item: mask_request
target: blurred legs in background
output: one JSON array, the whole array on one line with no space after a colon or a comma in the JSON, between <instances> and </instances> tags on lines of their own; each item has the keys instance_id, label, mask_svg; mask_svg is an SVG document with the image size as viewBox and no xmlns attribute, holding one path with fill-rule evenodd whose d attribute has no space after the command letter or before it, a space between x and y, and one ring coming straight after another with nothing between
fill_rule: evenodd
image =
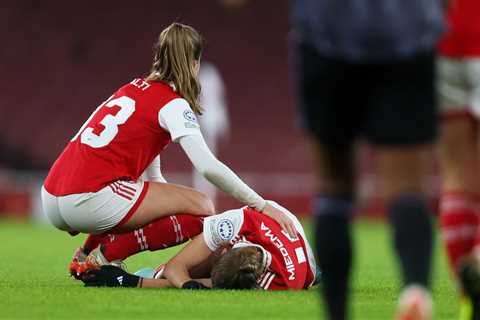
<instances>
[{"instance_id":1,"label":"blurred legs in background","mask_svg":"<svg viewBox=\"0 0 480 320\"><path fill-rule=\"evenodd\" d=\"M432 240L432 231L423 183L426 162L429 150L425 147L400 147L396 148L377 148L378 168L382 194L388 209L389 220L392 227L394 247L400 264L405 288L399 306L399 318L403 313L427 315L431 313L431 300L428 290L431 262ZM352 249L350 229L354 197L353 158L351 147L340 150L316 144L314 153L318 180L321 184L314 206L314 211L316 218L316 241L319 263L323 278L323 294L328 310L329 319L347 319L349 278L352 261ZM418 295L422 305L414 305Z\"/></svg>"},{"instance_id":2,"label":"blurred legs in background","mask_svg":"<svg viewBox=\"0 0 480 320\"><path fill-rule=\"evenodd\" d=\"M424 185L427 165L431 151L430 146L416 146L412 147L383 147L377 149L378 172L380 180L380 187L382 191L392 232L393 245L398 261L403 280L403 290L400 296L397 313L397 320L420 319L430 319L432 314L432 303L429 291L430 274L432 261L432 247L433 237L431 221L431 213L427 203L427 195Z\"/></svg>"},{"instance_id":3,"label":"blurred legs in background","mask_svg":"<svg viewBox=\"0 0 480 320\"><path fill-rule=\"evenodd\" d=\"M312 47L299 42L295 48L297 85L303 116L304 125L311 135L317 184L317 195L313 205L316 222L316 241L319 264L323 277L322 293L325 300L328 319L347 319L350 269L352 265L352 245L350 226L357 191L355 184L355 148L360 137L365 138L373 147L377 161L377 172L380 183L379 190L387 209L393 235L393 246L399 262L404 287L398 303L397 319L431 319L432 305L429 289L432 243L431 221L424 184L431 146L436 136L437 113L434 95L434 61L432 52L419 54L409 58L375 63L359 63L323 56Z\"/></svg>"},{"instance_id":4,"label":"blurred legs in background","mask_svg":"<svg viewBox=\"0 0 480 320\"><path fill-rule=\"evenodd\" d=\"M480 203L480 167L478 129L478 117L480 109L480 59L452 58L440 56L437 63L439 73L438 86L438 92L441 110L443 114L439 147L439 156L441 171L443 177L442 192L440 202L440 224L443 240L452 270L459 285L463 295L467 295L462 300L461 319L480 319L480 236L479 223Z\"/></svg>"}]
</instances>

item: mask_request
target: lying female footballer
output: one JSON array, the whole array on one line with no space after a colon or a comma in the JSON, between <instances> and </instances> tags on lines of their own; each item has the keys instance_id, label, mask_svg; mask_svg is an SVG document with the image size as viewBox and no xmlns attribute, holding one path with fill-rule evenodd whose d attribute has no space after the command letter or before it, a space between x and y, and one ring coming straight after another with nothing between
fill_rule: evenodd
<instances>
[{"instance_id":1,"label":"lying female footballer","mask_svg":"<svg viewBox=\"0 0 480 320\"><path fill-rule=\"evenodd\" d=\"M154 57L151 72L145 79L138 77L120 88L94 111L78 132L69 142L50 170L42 188L42 203L44 211L53 225L59 229L74 234L80 232L98 235L105 233L123 233L146 225L157 219L174 214L207 215L214 214L213 204L207 196L191 188L167 183L161 178L146 181L141 174L154 171L155 175L160 175L160 153L172 142L178 142L194 166L207 180L242 203L275 219L284 229L293 234L295 229L288 218L270 205L211 153L203 138L196 118L203 110L198 101L200 90L198 75L202 50L202 37L191 27L174 22L161 32L154 46ZM87 242L97 242L90 237Z\"/></svg>"},{"instance_id":2,"label":"lying female footballer","mask_svg":"<svg viewBox=\"0 0 480 320\"><path fill-rule=\"evenodd\" d=\"M87 286L159 287L174 287L188 289L221 288L228 289L250 289L257 288L267 290L305 289L314 284L316 276L316 263L302 227L297 218L286 209L273 202L268 203L285 213L292 221L296 229L296 236L292 237L281 229L280 225L271 218L249 207L231 210L215 216L204 218L203 233L195 238L165 265L163 270L156 273L152 279L132 275L115 266L105 265L98 269L90 269L83 275L82 280Z\"/></svg>"}]
</instances>

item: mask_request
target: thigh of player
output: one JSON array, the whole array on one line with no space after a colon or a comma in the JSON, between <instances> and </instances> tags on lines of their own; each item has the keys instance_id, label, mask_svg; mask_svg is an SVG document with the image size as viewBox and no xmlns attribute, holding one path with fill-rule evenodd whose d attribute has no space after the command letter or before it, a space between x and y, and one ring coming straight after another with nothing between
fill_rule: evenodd
<instances>
[{"instance_id":1,"label":"thigh of player","mask_svg":"<svg viewBox=\"0 0 480 320\"><path fill-rule=\"evenodd\" d=\"M44 209L52 224L62 230L97 234L106 232L115 233L126 232L143 226L157 219L174 214L189 214L199 216L205 216L214 214L213 204L207 195L188 187L165 183L145 182L140 179L136 182L117 181L110 184L97 192L90 192L57 197L42 189L42 201Z\"/></svg>"},{"instance_id":2,"label":"thigh of player","mask_svg":"<svg viewBox=\"0 0 480 320\"><path fill-rule=\"evenodd\" d=\"M96 234L102 233L108 231L125 223L135 212L145 196L148 189L149 183L140 180L136 182L117 181L110 184L96 192L83 193L57 197L58 209L64 221L75 231Z\"/></svg>"},{"instance_id":3,"label":"thigh of player","mask_svg":"<svg viewBox=\"0 0 480 320\"><path fill-rule=\"evenodd\" d=\"M465 59L457 58L439 57L437 63L438 76L437 85L440 110L442 115L441 132L439 143L439 156L443 179L443 190L458 190L476 192L479 184L478 173L478 120L480 116L480 59L472 58Z\"/></svg>"},{"instance_id":4,"label":"thigh of player","mask_svg":"<svg viewBox=\"0 0 480 320\"><path fill-rule=\"evenodd\" d=\"M407 59L371 67L377 70L377 80L372 88L370 109L364 130L366 138L375 145L377 152L377 158L378 172L384 198L390 200L406 193L424 193L423 186L429 155L430 148L437 135L437 124L438 118L434 86L434 58L433 53L426 53Z\"/></svg>"},{"instance_id":5,"label":"thigh of player","mask_svg":"<svg viewBox=\"0 0 480 320\"><path fill-rule=\"evenodd\" d=\"M352 154L354 142L359 133L362 123L365 100L365 89L368 79L362 79L361 67L336 59L324 57L313 48L304 44L295 44L294 48L295 66L294 72L296 88L303 126L311 136L318 184L316 192L339 193L351 193L353 188L354 167Z\"/></svg>"},{"instance_id":6,"label":"thigh of player","mask_svg":"<svg viewBox=\"0 0 480 320\"><path fill-rule=\"evenodd\" d=\"M436 68L437 74L436 83L436 87L439 109L442 118L445 119L461 116L468 116L472 114L471 93L467 71L467 64L461 59L456 59L443 56L438 56L436 63Z\"/></svg>"}]
</instances>

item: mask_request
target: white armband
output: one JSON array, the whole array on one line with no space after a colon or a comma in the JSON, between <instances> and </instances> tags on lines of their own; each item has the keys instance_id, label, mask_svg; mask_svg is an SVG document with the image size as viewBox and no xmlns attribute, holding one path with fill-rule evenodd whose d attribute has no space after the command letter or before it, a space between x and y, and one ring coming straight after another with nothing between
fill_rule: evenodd
<instances>
[{"instance_id":1,"label":"white armband","mask_svg":"<svg viewBox=\"0 0 480 320\"><path fill-rule=\"evenodd\" d=\"M233 238L237 236L244 222L244 214L242 209L233 209L217 215L207 217L204 219L203 230L203 234L204 240L210 250L215 251L224 245L229 243Z\"/></svg>"}]
</instances>

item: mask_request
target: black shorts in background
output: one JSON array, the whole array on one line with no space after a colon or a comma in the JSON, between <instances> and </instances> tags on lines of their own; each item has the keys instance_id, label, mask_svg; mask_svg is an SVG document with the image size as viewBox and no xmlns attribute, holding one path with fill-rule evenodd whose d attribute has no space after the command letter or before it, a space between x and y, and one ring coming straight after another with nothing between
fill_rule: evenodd
<instances>
[{"instance_id":1,"label":"black shorts in background","mask_svg":"<svg viewBox=\"0 0 480 320\"><path fill-rule=\"evenodd\" d=\"M334 146L342 146L352 144L357 137L363 137L374 144L383 145L410 145L432 143L437 135L437 111L434 86L434 53L426 53L406 59L379 63L352 63L320 55L315 49L300 43L294 48L296 84L304 125L322 144Z\"/></svg>"}]
</instances>

